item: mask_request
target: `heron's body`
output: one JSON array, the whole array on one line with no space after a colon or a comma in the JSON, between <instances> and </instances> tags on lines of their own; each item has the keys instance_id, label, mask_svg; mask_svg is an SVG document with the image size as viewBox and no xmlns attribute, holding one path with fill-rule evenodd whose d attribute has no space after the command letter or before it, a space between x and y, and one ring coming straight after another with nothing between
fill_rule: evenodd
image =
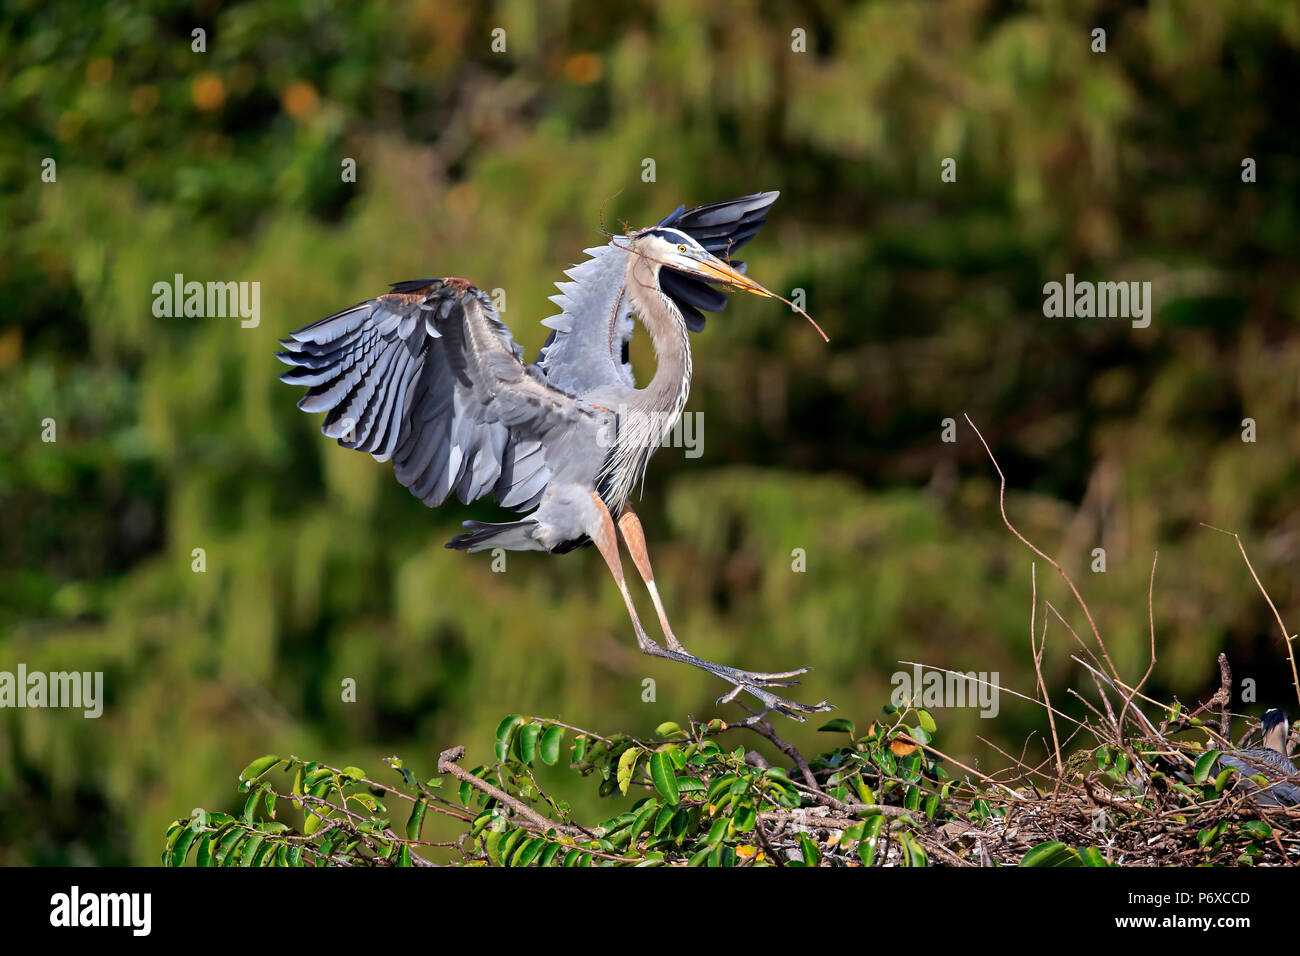
<instances>
[{"instance_id":1,"label":"heron's body","mask_svg":"<svg viewBox=\"0 0 1300 956\"><path fill-rule=\"evenodd\" d=\"M1243 779L1240 785L1253 802L1261 806L1291 806L1300 804L1300 786L1283 778L1294 777L1298 770L1286 753L1289 722L1286 712L1272 708L1262 716L1263 746L1246 748L1220 757L1220 764L1237 770ZM1262 788L1249 778L1260 775L1268 782Z\"/></svg>"},{"instance_id":2,"label":"heron's body","mask_svg":"<svg viewBox=\"0 0 1300 956\"><path fill-rule=\"evenodd\" d=\"M692 371L689 333L703 330L703 310L721 311L727 297L707 281L769 297L773 295L743 275L743 263L730 262L730 253L757 233L777 193L762 193L671 214L658 224L585 251L590 258L570 270L552 300L561 311L542 323L553 330L534 363L529 365L485 294L463 279L429 279L397 283L390 292L303 328L283 341L282 360L295 368L281 379L310 388L299 404L306 412L327 412L322 431L343 445L392 462L397 479L431 508L454 492L465 503L490 494L506 507L528 515L499 525L470 521L447 546L472 552L495 548L565 552L590 542L597 545L621 589L642 651L707 669L742 690L791 717L818 709L778 698L763 688L789 685L797 671L763 675L711 663L689 655L673 635L656 588L639 522L628 503L654 452L686 406ZM662 647L645 636L623 578L617 540L621 535L654 601L668 647ZM657 360L655 375L638 388L627 355L635 318L649 333Z\"/></svg>"}]
</instances>

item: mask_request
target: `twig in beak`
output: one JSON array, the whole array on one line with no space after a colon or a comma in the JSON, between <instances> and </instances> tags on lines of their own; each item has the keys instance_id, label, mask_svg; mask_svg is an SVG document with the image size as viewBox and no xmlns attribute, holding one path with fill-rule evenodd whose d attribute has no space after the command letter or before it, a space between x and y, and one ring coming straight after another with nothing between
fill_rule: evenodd
<instances>
[{"instance_id":1,"label":"twig in beak","mask_svg":"<svg viewBox=\"0 0 1300 956\"><path fill-rule=\"evenodd\" d=\"M829 338L819 325L802 309L796 306L787 299L774 293L769 293L774 297L790 306L795 311L804 317L816 330L821 336L826 343L829 343Z\"/></svg>"}]
</instances>

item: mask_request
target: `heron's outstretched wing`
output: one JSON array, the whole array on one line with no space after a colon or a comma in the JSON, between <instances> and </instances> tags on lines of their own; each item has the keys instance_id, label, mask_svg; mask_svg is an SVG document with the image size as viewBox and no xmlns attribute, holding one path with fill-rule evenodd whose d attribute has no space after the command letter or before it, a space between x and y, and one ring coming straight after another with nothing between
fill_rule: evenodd
<instances>
[{"instance_id":1,"label":"heron's outstretched wing","mask_svg":"<svg viewBox=\"0 0 1300 956\"><path fill-rule=\"evenodd\" d=\"M564 273L569 281L556 283L560 293L550 298L562 311L541 323L553 330L538 356L537 364L552 385L578 395L602 386L635 387L627 348L634 328L623 285L630 238L619 235L605 246L583 250L590 258ZM774 190L688 209L682 206L656 224L685 231L717 257L729 261L731 252L751 239L766 221L766 212L780 195ZM692 332L704 329L704 311L721 311L728 301L723 292L707 283L667 269L659 276L662 289L674 298ZM743 272L745 263L732 261L732 265Z\"/></svg>"},{"instance_id":2,"label":"heron's outstretched wing","mask_svg":"<svg viewBox=\"0 0 1300 956\"><path fill-rule=\"evenodd\" d=\"M439 505L453 490L464 503L492 492L503 506L525 511L537 505L552 473L546 458L546 438L554 429L591 424L592 407L548 385L540 374L522 363L522 349L499 318L488 296L462 279L431 279L399 283L388 293L307 326L281 341L286 350L277 357L294 368L280 377L283 381L310 387L298 406L307 412L327 412L322 431L343 446L372 454L379 461L392 459L397 479L428 506Z\"/></svg>"}]
</instances>

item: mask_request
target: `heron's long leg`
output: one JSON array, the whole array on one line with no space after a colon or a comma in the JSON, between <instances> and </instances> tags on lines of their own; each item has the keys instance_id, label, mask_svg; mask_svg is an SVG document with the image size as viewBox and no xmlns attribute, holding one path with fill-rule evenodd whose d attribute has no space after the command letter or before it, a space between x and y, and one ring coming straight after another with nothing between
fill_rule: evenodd
<instances>
[{"instance_id":1,"label":"heron's long leg","mask_svg":"<svg viewBox=\"0 0 1300 956\"><path fill-rule=\"evenodd\" d=\"M639 647L644 653L653 654L655 650L662 650L646 634L640 622L623 574L614 524L611 515L599 495L593 493L592 497L598 509L598 526L588 533L605 560L621 592L636 635Z\"/></svg>"},{"instance_id":2,"label":"heron's long leg","mask_svg":"<svg viewBox=\"0 0 1300 956\"><path fill-rule=\"evenodd\" d=\"M637 569L650 594L656 610L667 645L670 649L685 653L686 650L673 633L655 582L642 527L638 517L631 508L626 506L618 521L619 530Z\"/></svg>"},{"instance_id":3,"label":"heron's long leg","mask_svg":"<svg viewBox=\"0 0 1300 956\"><path fill-rule=\"evenodd\" d=\"M790 686L799 683L794 677L805 672L807 668L772 674L748 671L713 663L691 655L672 637L676 647L662 647L648 637L640 623L623 574L613 519L600 497L593 492L592 498L597 510L595 526L588 530L588 534L601 552L622 594L642 652L648 655L678 661L704 670L733 685L735 689L719 700L731 701L742 691L751 694L764 705L759 715L773 709L797 720L804 720L803 714L833 709L826 701L811 706L780 698L766 688ZM640 544L639 552L628 542L635 561L644 576L649 572L649 565L638 521L635 534ZM666 635L671 635L661 603L652 589ZM645 562L644 569L640 566L642 558Z\"/></svg>"}]
</instances>

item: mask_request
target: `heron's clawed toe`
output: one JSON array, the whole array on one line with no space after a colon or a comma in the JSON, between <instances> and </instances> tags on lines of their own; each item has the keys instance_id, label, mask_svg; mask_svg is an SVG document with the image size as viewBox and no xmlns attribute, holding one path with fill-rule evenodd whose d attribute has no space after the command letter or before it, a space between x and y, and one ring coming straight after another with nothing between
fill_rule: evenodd
<instances>
[{"instance_id":1,"label":"heron's clawed toe","mask_svg":"<svg viewBox=\"0 0 1300 956\"><path fill-rule=\"evenodd\" d=\"M798 721L806 720L803 715L830 710L834 707L825 700L813 706L783 698L771 693L770 688L797 686L800 682L796 678L810 670L806 667L777 672L756 672L714 663L684 652L663 648L641 634L640 643L642 651L651 655L681 662L705 671L733 685L733 689L717 700L718 704L735 702L742 693L749 694L761 704L763 713L775 711Z\"/></svg>"},{"instance_id":2,"label":"heron's clawed toe","mask_svg":"<svg viewBox=\"0 0 1300 956\"><path fill-rule=\"evenodd\" d=\"M810 668L805 667L783 672L755 672L738 669L728 669L745 681L759 686L786 687L799 685L800 681L794 678L807 672Z\"/></svg>"},{"instance_id":3,"label":"heron's clawed toe","mask_svg":"<svg viewBox=\"0 0 1300 956\"><path fill-rule=\"evenodd\" d=\"M780 697L765 689L769 687L780 687L797 685L800 681L788 679L806 672L808 667L790 671L769 673L754 672L714 665L707 668L718 677L733 683L733 689L718 699L717 704L734 702L743 692L749 694L762 704L762 712L775 711L802 723L807 718L803 715L831 710L834 706L825 700L812 706Z\"/></svg>"}]
</instances>

